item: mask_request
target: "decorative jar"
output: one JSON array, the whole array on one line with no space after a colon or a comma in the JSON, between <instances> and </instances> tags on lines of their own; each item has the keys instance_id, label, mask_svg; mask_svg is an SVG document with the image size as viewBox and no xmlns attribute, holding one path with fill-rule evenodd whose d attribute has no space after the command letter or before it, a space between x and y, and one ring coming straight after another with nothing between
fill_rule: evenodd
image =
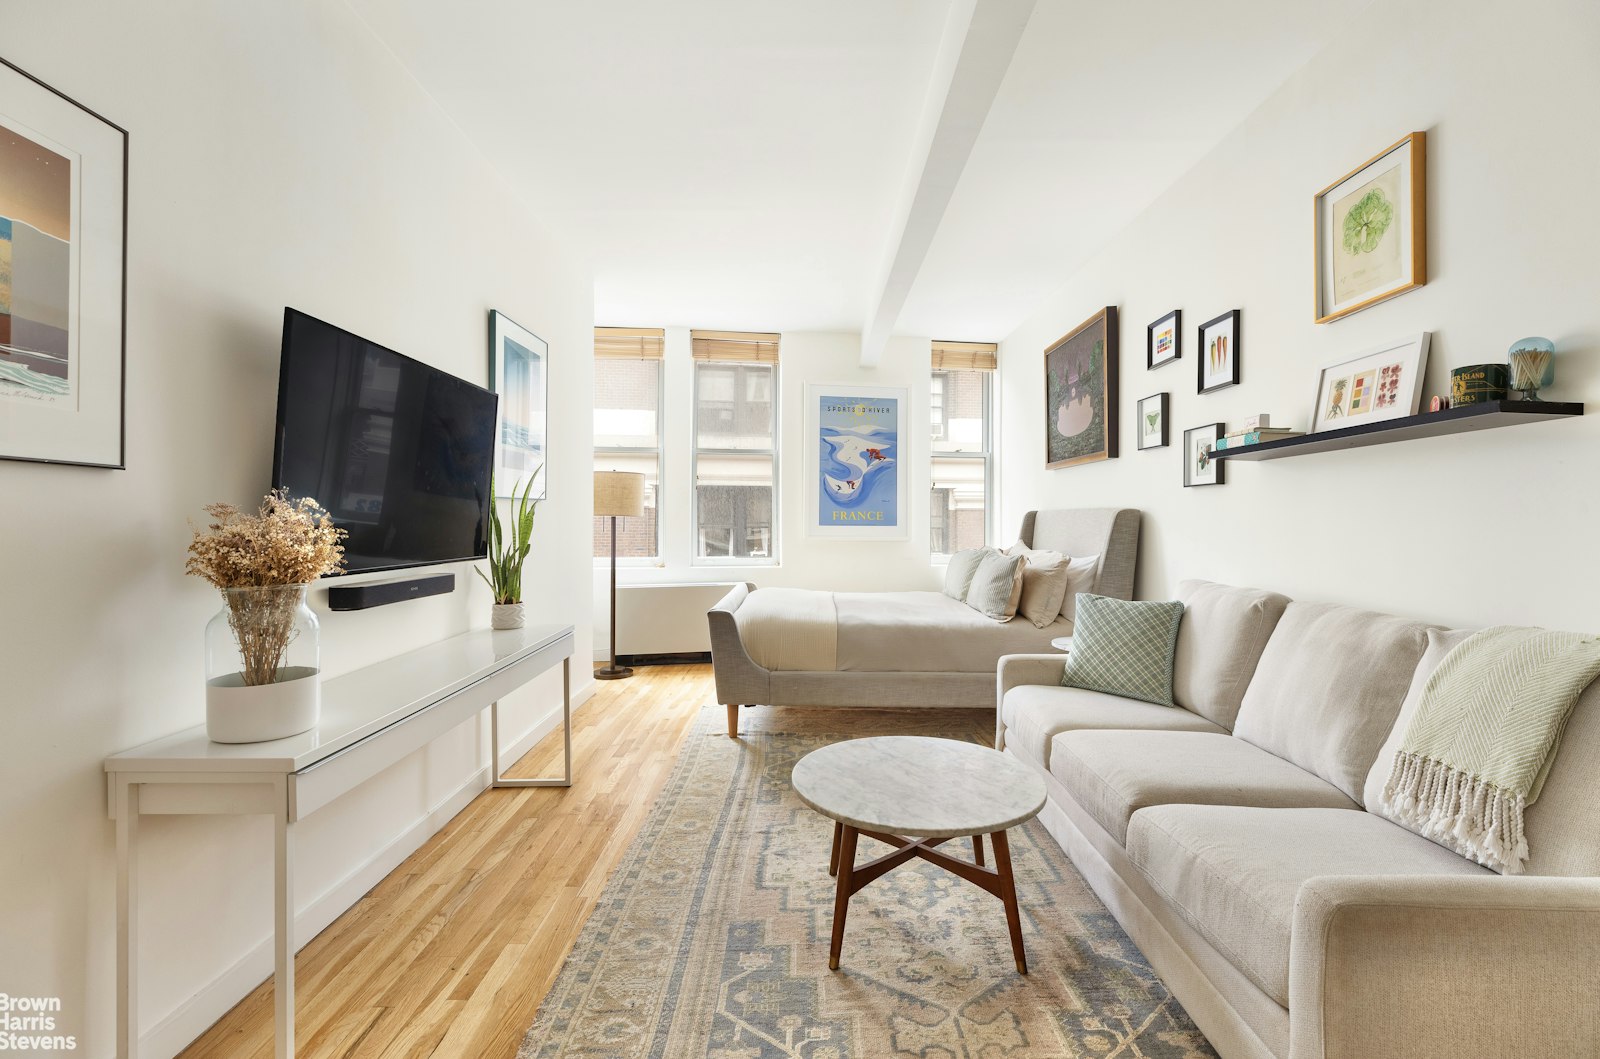
<instances>
[{"instance_id":1,"label":"decorative jar","mask_svg":"<svg viewBox=\"0 0 1600 1059\"><path fill-rule=\"evenodd\" d=\"M208 623L205 634L206 656L207 729L210 740L223 743L258 742L288 737L314 728L319 721L320 703L319 623L306 602L309 584L223 588L224 606Z\"/></svg>"},{"instance_id":2,"label":"decorative jar","mask_svg":"<svg viewBox=\"0 0 1600 1059\"><path fill-rule=\"evenodd\" d=\"M1524 400L1539 400L1539 389L1550 386L1554 382L1555 364L1555 346L1549 339L1533 336L1514 342L1508 352L1510 376L1510 388L1519 392Z\"/></svg>"}]
</instances>

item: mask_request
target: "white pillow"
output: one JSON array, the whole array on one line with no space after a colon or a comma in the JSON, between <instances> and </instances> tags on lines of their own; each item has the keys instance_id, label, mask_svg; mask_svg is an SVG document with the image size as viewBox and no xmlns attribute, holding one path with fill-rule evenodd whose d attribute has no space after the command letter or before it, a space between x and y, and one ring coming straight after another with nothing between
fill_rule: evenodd
<instances>
[{"instance_id":1,"label":"white pillow","mask_svg":"<svg viewBox=\"0 0 1600 1059\"><path fill-rule=\"evenodd\" d=\"M1066 590L1060 614L1069 621L1075 620L1076 608L1076 597L1079 593L1094 592L1100 556L1089 556L1072 558L1068 561Z\"/></svg>"}]
</instances>

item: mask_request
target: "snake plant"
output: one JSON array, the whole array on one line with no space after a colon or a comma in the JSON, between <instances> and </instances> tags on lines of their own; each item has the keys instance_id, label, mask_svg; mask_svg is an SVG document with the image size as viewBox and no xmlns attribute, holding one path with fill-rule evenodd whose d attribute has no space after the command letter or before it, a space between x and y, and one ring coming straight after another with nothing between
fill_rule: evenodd
<instances>
[{"instance_id":1,"label":"snake plant","mask_svg":"<svg viewBox=\"0 0 1600 1059\"><path fill-rule=\"evenodd\" d=\"M492 590L495 604L511 604L522 602L521 590L523 565L531 547L531 533L539 500L531 498L531 490L535 479L542 470L542 463L529 478L520 497L513 492L511 496L511 533L508 541L494 497L494 486L491 478L491 498L487 548L489 573L476 570Z\"/></svg>"}]
</instances>

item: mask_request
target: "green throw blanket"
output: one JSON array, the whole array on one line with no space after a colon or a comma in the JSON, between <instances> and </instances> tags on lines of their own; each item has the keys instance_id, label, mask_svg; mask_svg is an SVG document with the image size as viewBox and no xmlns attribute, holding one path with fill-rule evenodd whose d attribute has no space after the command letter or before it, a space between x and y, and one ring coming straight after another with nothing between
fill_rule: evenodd
<instances>
[{"instance_id":1,"label":"green throw blanket","mask_svg":"<svg viewBox=\"0 0 1600 1059\"><path fill-rule=\"evenodd\" d=\"M1383 796L1397 819L1418 829L1422 834L1504 874L1520 873L1529 853L1523 830L1523 809L1537 799L1571 709L1586 686L1600 674L1600 638L1530 628L1496 627L1478 632L1451 651L1427 681L1418 709L1405 734Z\"/></svg>"}]
</instances>

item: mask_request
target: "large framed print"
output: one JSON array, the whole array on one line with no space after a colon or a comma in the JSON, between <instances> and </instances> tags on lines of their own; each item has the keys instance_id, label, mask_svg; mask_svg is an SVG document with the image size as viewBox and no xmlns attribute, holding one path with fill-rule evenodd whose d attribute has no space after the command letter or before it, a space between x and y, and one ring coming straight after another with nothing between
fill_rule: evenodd
<instances>
[{"instance_id":1,"label":"large framed print","mask_svg":"<svg viewBox=\"0 0 1600 1059\"><path fill-rule=\"evenodd\" d=\"M548 343L497 310L490 311L490 365L491 387L499 396L497 437L494 471L495 493L500 497L521 496L529 478L547 466ZM530 494L533 499L545 499L548 473L539 474Z\"/></svg>"},{"instance_id":2,"label":"large framed print","mask_svg":"<svg viewBox=\"0 0 1600 1059\"><path fill-rule=\"evenodd\" d=\"M1315 291L1314 318L1318 324L1335 320L1426 283L1426 172L1425 133L1413 132L1315 195Z\"/></svg>"},{"instance_id":3,"label":"large framed print","mask_svg":"<svg viewBox=\"0 0 1600 1059\"><path fill-rule=\"evenodd\" d=\"M1055 469L1118 457L1118 309L1109 305L1048 347L1044 353L1046 416L1046 468Z\"/></svg>"},{"instance_id":4,"label":"large framed print","mask_svg":"<svg viewBox=\"0 0 1600 1059\"><path fill-rule=\"evenodd\" d=\"M1313 433L1416 415L1420 409L1422 383L1431 336L1430 332L1420 332L1377 346L1324 368L1319 372L1311 429Z\"/></svg>"},{"instance_id":5,"label":"large framed print","mask_svg":"<svg viewBox=\"0 0 1600 1059\"><path fill-rule=\"evenodd\" d=\"M807 506L807 536L851 540L909 540L907 475L900 469L909 455L905 450L909 390L902 388L811 383L806 386Z\"/></svg>"},{"instance_id":6,"label":"large framed print","mask_svg":"<svg viewBox=\"0 0 1600 1059\"><path fill-rule=\"evenodd\" d=\"M0 60L0 458L123 469L124 465L124 380L127 162L127 132L7 62Z\"/></svg>"}]
</instances>

